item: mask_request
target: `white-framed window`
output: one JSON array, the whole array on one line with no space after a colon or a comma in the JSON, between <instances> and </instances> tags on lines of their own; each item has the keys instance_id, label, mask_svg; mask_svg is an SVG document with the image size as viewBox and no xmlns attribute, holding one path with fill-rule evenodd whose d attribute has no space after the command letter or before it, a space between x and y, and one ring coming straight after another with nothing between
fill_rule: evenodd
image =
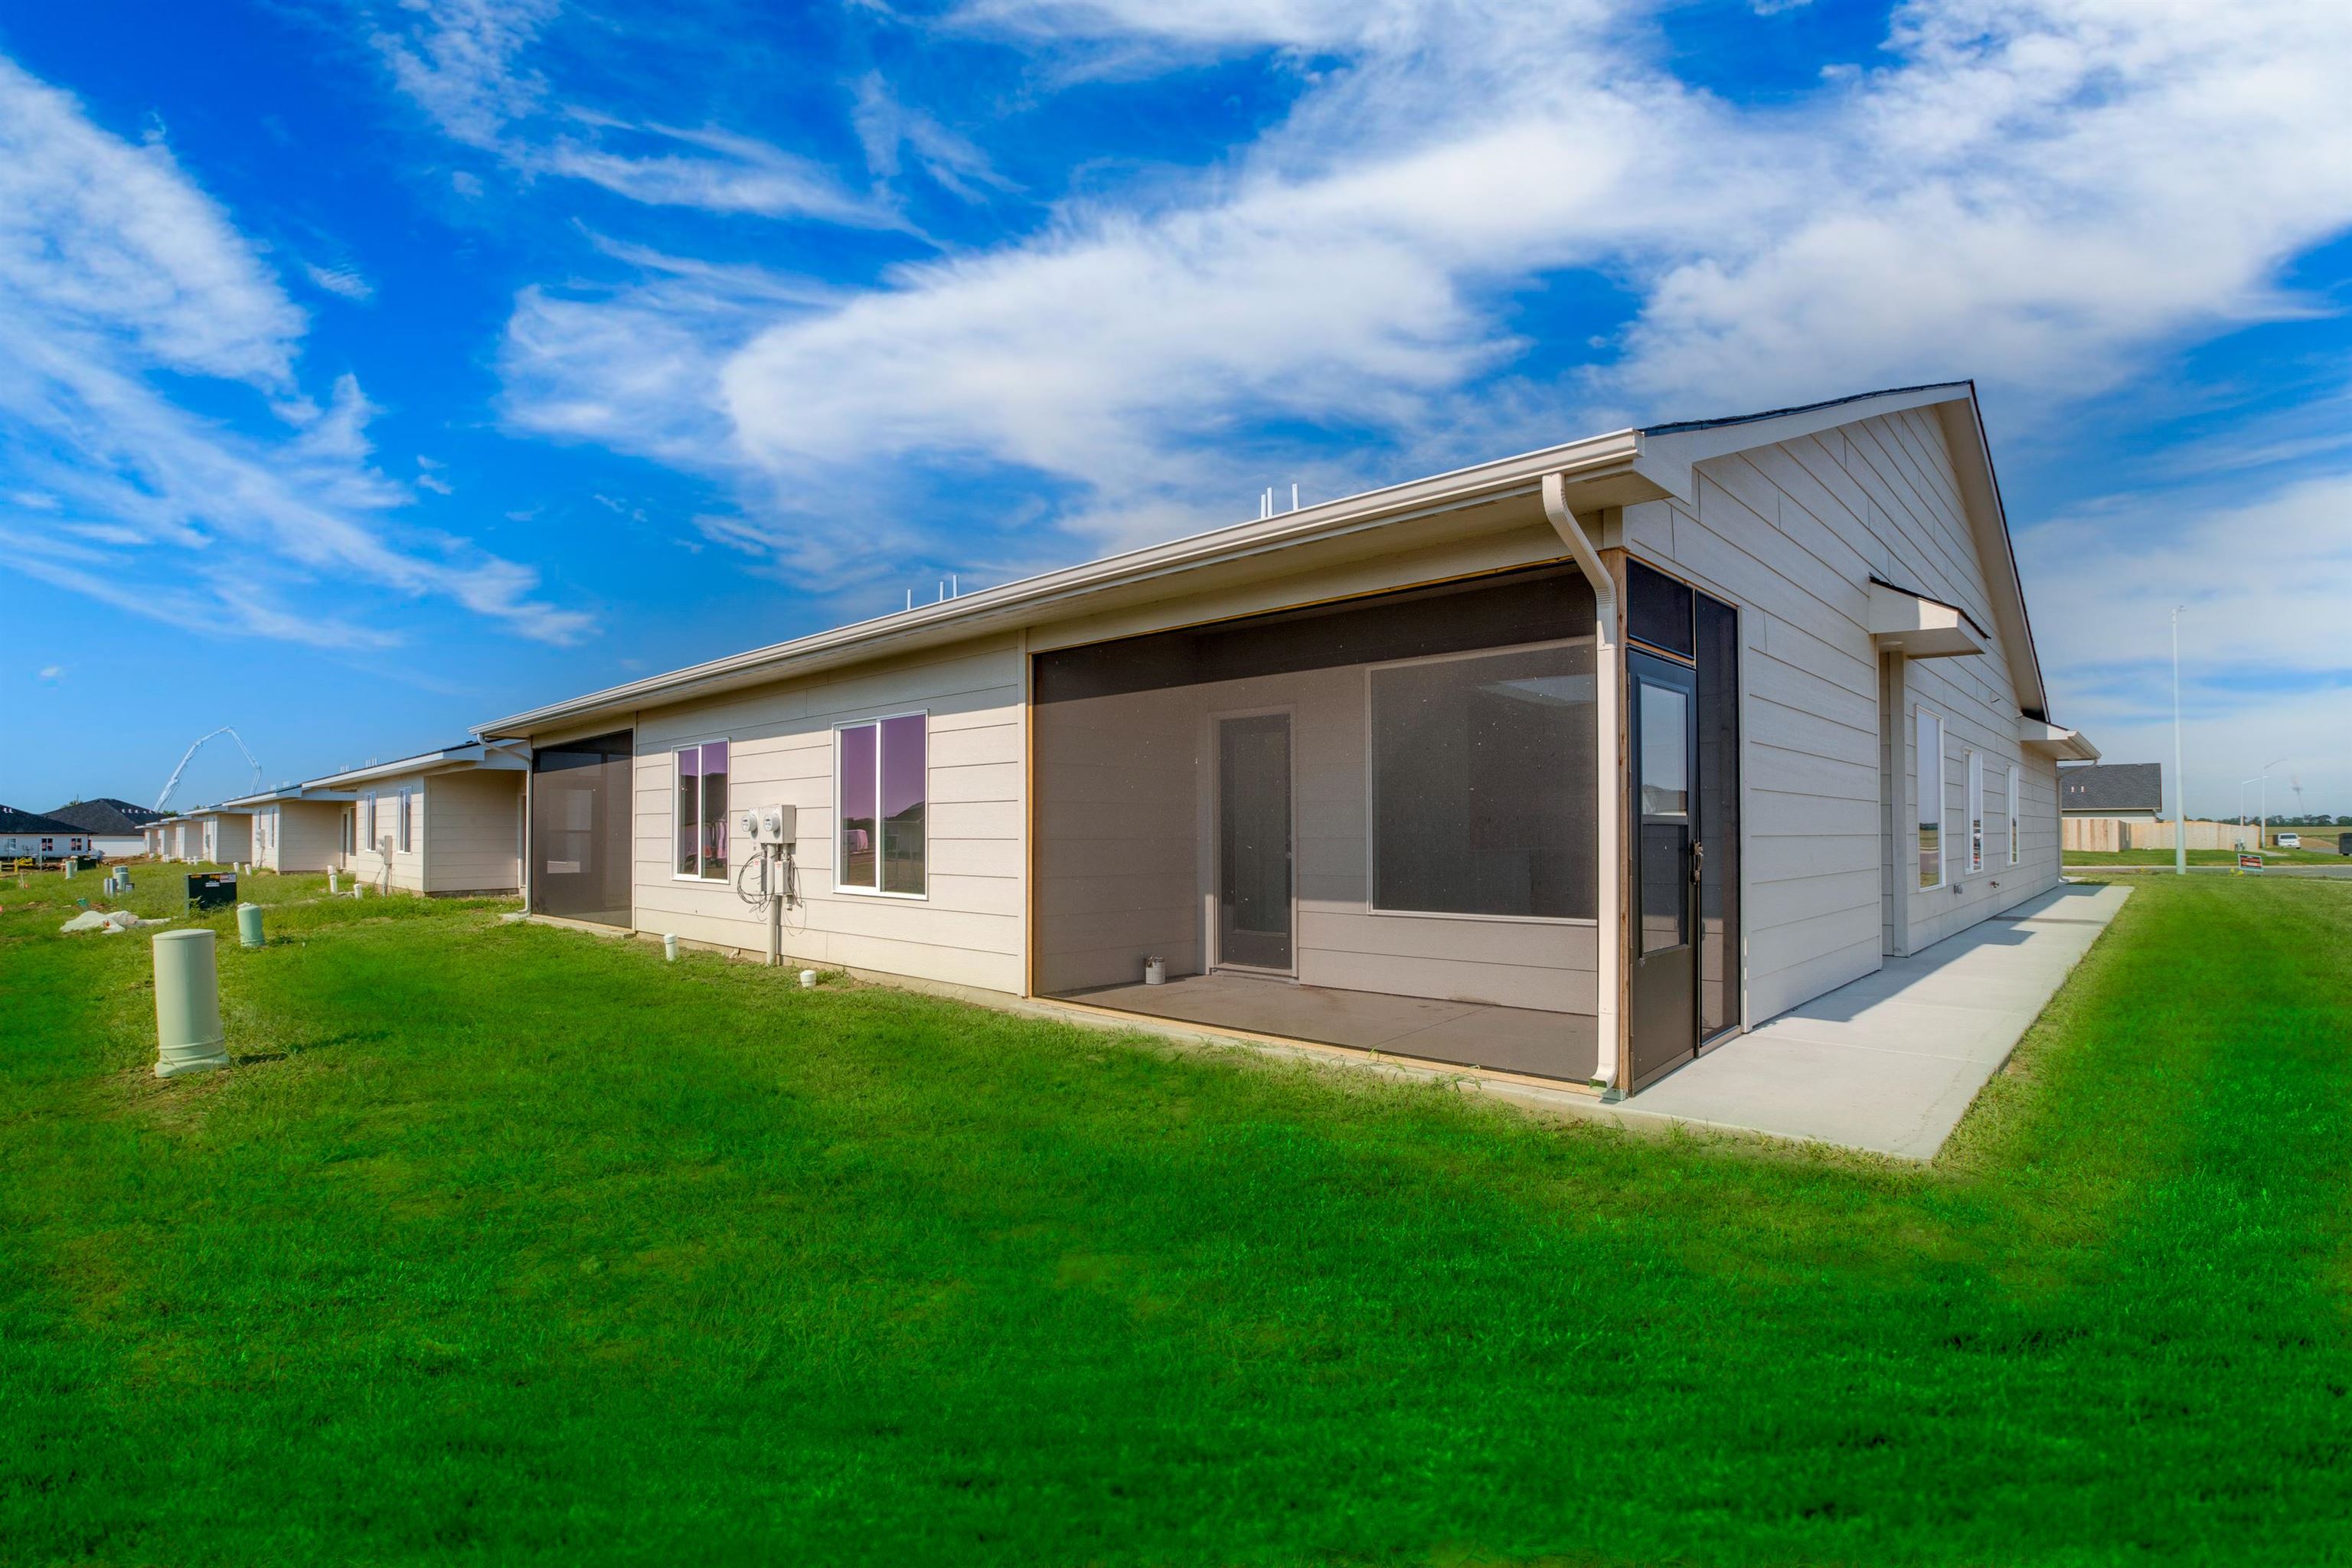
<instances>
[{"instance_id":1,"label":"white-framed window","mask_svg":"<svg viewBox=\"0 0 2352 1568\"><path fill-rule=\"evenodd\" d=\"M360 847L371 852L376 850L379 842L376 830L376 796L374 791L362 793L356 803L357 837Z\"/></svg>"},{"instance_id":2,"label":"white-framed window","mask_svg":"<svg viewBox=\"0 0 2352 1568\"><path fill-rule=\"evenodd\" d=\"M2021 773L2018 767L2011 765L2007 769L2005 803L2007 814L2008 863L2011 868L2020 864L2021 854L2020 815Z\"/></svg>"},{"instance_id":3,"label":"white-framed window","mask_svg":"<svg viewBox=\"0 0 2352 1568\"><path fill-rule=\"evenodd\" d=\"M1982 754L1971 749L1967 753L1966 769L1969 833L1968 850L1968 869L1970 874L1981 873L1985 861L1985 783Z\"/></svg>"},{"instance_id":4,"label":"white-framed window","mask_svg":"<svg viewBox=\"0 0 2352 1568\"><path fill-rule=\"evenodd\" d=\"M1918 856L1917 886L1924 889L1945 886L1944 833L1946 811L1946 793L1944 762L1944 726L1940 717L1922 707L1916 711Z\"/></svg>"},{"instance_id":5,"label":"white-framed window","mask_svg":"<svg viewBox=\"0 0 2352 1568\"><path fill-rule=\"evenodd\" d=\"M1367 668L1368 843L1370 911L1518 920L1592 920L1598 884L1592 849L1595 687L1590 638L1383 663Z\"/></svg>"},{"instance_id":6,"label":"white-framed window","mask_svg":"<svg viewBox=\"0 0 2352 1568\"><path fill-rule=\"evenodd\" d=\"M836 890L904 897L924 897L926 888L928 714L917 712L836 727Z\"/></svg>"},{"instance_id":7,"label":"white-framed window","mask_svg":"<svg viewBox=\"0 0 2352 1568\"><path fill-rule=\"evenodd\" d=\"M676 748L672 751L676 773L674 794L673 879L725 881L728 872L729 742L722 739Z\"/></svg>"},{"instance_id":8,"label":"white-framed window","mask_svg":"<svg viewBox=\"0 0 2352 1568\"><path fill-rule=\"evenodd\" d=\"M341 814L341 853L348 857L355 852L355 826L357 806L355 802L353 805Z\"/></svg>"},{"instance_id":9,"label":"white-framed window","mask_svg":"<svg viewBox=\"0 0 2352 1568\"><path fill-rule=\"evenodd\" d=\"M414 841L413 835L412 790L404 785L397 794L396 850L401 853L413 852Z\"/></svg>"}]
</instances>

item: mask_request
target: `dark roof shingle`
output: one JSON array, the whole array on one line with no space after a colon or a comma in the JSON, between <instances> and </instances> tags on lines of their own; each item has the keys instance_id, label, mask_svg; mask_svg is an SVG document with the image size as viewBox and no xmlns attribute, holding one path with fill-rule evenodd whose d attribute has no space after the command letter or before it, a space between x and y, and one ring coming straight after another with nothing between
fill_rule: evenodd
<instances>
[{"instance_id":1,"label":"dark roof shingle","mask_svg":"<svg viewBox=\"0 0 2352 1568\"><path fill-rule=\"evenodd\" d=\"M53 819L71 825L83 832L113 836L137 836L146 825L161 820L163 814L115 797L100 797L89 800L77 801L47 814Z\"/></svg>"},{"instance_id":2,"label":"dark roof shingle","mask_svg":"<svg viewBox=\"0 0 2352 1568\"><path fill-rule=\"evenodd\" d=\"M71 824L0 804L0 833L19 835L80 836L88 831Z\"/></svg>"},{"instance_id":3,"label":"dark roof shingle","mask_svg":"<svg viewBox=\"0 0 2352 1568\"><path fill-rule=\"evenodd\" d=\"M2063 768L2058 772L2061 811L2087 811L2161 810L2162 798L2160 763L2116 763Z\"/></svg>"}]
</instances>

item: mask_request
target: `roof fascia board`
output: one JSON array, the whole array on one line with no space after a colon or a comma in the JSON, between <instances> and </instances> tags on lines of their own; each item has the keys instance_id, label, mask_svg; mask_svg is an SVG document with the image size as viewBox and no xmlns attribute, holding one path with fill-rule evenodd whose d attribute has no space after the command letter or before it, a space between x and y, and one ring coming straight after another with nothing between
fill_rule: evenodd
<instances>
[{"instance_id":1,"label":"roof fascia board","mask_svg":"<svg viewBox=\"0 0 2352 1568\"><path fill-rule=\"evenodd\" d=\"M929 605L763 647L502 718L477 729L486 739L518 738L605 714L658 706L730 688L758 684L1031 623L1070 612L1104 592L1519 495L1535 497L1546 473L1564 472L1572 484L1619 483L1646 494L1657 482L1641 468L1645 437L1627 429L1116 555Z\"/></svg>"},{"instance_id":2,"label":"roof fascia board","mask_svg":"<svg viewBox=\"0 0 2352 1568\"><path fill-rule=\"evenodd\" d=\"M1940 407L1938 411L1985 576L1997 630L2010 653L2009 664L2017 703L2025 713L2047 715L2047 691L2032 632L2014 548L1972 384L1968 398Z\"/></svg>"},{"instance_id":3,"label":"roof fascia board","mask_svg":"<svg viewBox=\"0 0 2352 1568\"><path fill-rule=\"evenodd\" d=\"M1651 435L1642 458L1662 485L1688 505L1695 500L1694 468L1699 463L1717 458L1796 439L1863 420L1911 408L1972 399L1972 384L1962 381L1841 401L1759 418Z\"/></svg>"},{"instance_id":4,"label":"roof fascia board","mask_svg":"<svg viewBox=\"0 0 2352 1568\"><path fill-rule=\"evenodd\" d=\"M477 768L517 772L529 764L510 749L477 742L338 773L305 782L300 787L305 790L329 790L396 776L421 775Z\"/></svg>"}]
</instances>

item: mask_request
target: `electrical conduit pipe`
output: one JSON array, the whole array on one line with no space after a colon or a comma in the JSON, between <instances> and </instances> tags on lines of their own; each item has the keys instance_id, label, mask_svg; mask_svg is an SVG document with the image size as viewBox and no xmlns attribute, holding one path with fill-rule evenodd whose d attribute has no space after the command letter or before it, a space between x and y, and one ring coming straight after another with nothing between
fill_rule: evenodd
<instances>
[{"instance_id":1,"label":"electrical conduit pipe","mask_svg":"<svg viewBox=\"0 0 2352 1568\"><path fill-rule=\"evenodd\" d=\"M1554 471L1542 476L1541 491L1545 515L1592 588L1595 605L1595 657L1597 752L1596 1024L1597 1059L1592 1083L1612 1096L1620 1089L1620 1028L1619 987L1622 975L1621 924L1622 853L1620 822L1623 795L1619 714L1622 652L1618 632L1619 607L1615 585L1581 524L1566 504L1564 475Z\"/></svg>"}]
</instances>

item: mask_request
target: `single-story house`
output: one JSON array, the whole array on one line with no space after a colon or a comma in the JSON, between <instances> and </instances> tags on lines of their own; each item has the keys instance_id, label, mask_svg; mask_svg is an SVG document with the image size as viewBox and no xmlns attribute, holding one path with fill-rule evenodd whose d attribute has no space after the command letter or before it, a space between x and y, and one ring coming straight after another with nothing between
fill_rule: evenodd
<instances>
[{"instance_id":1,"label":"single-story house","mask_svg":"<svg viewBox=\"0 0 2352 1568\"><path fill-rule=\"evenodd\" d=\"M88 834L72 823L5 805L0 805L0 858L44 861L93 853Z\"/></svg>"},{"instance_id":2,"label":"single-story house","mask_svg":"<svg viewBox=\"0 0 2352 1568\"><path fill-rule=\"evenodd\" d=\"M300 784L290 784L234 800L224 805L251 812L251 864L257 868L283 872L316 872L341 867L343 822L355 797L352 792L320 789Z\"/></svg>"},{"instance_id":3,"label":"single-story house","mask_svg":"<svg viewBox=\"0 0 2352 1568\"><path fill-rule=\"evenodd\" d=\"M90 800L74 802L47 814L56 820L68 823L89 835L92 852L110 858L134 857L145 851L144 828L163 818L162 813L114 797L101 797Z\"/></svg>"},{"instance_id":4,"label":"single-story house","mask_svg":"<svg viewBox=\"0 0 2352 1568\"><path fill-rule=\"evenodd\" d=\"M234 865L250 860L252 854L252 816L248 811L216 805L184 814L189 828L188 841L193 852L184 857L199 862L218 865Z\"/></svg>"},{"instance_id":5,"label":"single-story house","mask_svg":"<svg viewBox=\"0 0 2352 1568\"><path fill-rule=\"evenodd\" d=\"M349 797L340 813L335 865L384 889L437 895L514 893L521 885L522 779L530 761L524 748L477 741L309 780L302 790Z\"/></svg>"},{"instance_id":6,"label":"single-story house","mask_svg":"<svg viewBox=\"0 0 2352 1568\"><path fill-rule=\"evenodd\" d=\"M2162 815L2161 764L2150 763L2101 763L2063 766L2059 771L2060 808L2063 817L2095 817L2153 822Z\"/></svg>"},{"instance_id":7,"label":"single-story house","mask_svg":"<svg viewBox=\"0 0 2352 1568\"><path fill-rule=\"evenodd\" d=\"M201 823L192 815L174 815L149 826L143 833L154 846L152 851L158 858L173 861L194 862L203 859L204 842Z\"/></svg>"},{"instance_id":8,"label":"single-story house","mask_svg":"<svg viewBox=\"0 0 2352 1568\"><path fill-rule=\"evenodd\" d=\"M534 913L956 986L1612 1090L1637 1089L1728 1037L2044 891L2059 880L2057 761L2098 753L2053 721L1972 383L1890 390L1761 415L1627 429L1217 530L553 703L482 726L483 736L528 745L528 905ZM790 843L789 882L771 931L743 817L773 806Z\"/></svg>"}]
</instances>

